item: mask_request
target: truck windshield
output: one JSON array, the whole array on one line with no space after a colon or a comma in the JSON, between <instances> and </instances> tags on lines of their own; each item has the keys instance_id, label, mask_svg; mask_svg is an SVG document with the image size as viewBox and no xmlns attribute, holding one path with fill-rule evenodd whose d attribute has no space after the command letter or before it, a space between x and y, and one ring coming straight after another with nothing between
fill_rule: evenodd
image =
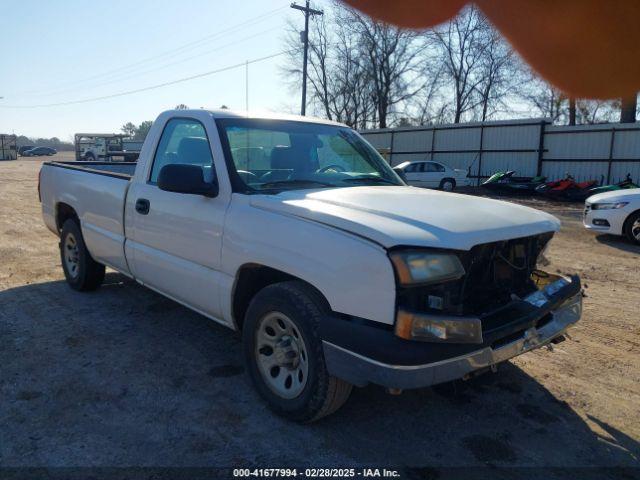
<instances>
[{"instance_id":1,"label":"truck windshield","mask_svg":"<svg viewBox=\"0 0 640 480\"><path fill-rule=\"evenodd\" d=\"M304 189L369 185L403 185L402 181L376 151L354 131L344 127L302 122L240 118L240 119L217 119L220 132L232 161L230 167L249 191Z\"/></svg>"}]
</instances>

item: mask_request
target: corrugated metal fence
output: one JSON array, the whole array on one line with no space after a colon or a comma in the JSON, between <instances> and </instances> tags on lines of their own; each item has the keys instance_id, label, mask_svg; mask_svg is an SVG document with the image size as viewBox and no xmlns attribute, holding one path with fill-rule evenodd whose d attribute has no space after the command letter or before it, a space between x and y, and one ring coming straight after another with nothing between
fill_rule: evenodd
<instances>
[{"instance_id":1,"label":"corrugated metal fence","mask_svg":"<svg viewBox=\"0 0 640 480\"><path fill-rule=\"evenodd\" d=\"M470 177L479 181L497 171L514 170L521 176L545 175L549 180L563 178L567 172L580 181L594 179L606 183L614 183L624 179L628 172L636 182L640 180L640 125L630 124L614 124L567 126L554 126L546 119L520 120L399 128L362 131L362 135L377 149L388 152L387 157L393 167L405 161L434 160L455 168L468 169Z\"/></svg>"}]
</instances>

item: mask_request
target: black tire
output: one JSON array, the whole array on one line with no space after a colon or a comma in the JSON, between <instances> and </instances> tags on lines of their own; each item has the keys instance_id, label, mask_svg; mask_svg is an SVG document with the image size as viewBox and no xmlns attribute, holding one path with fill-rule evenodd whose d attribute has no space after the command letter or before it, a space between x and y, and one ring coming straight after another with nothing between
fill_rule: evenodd
<instances>
[{"instance_id":1,"label":"black tire","mask_svg":"<svg viewBox=\"0 0 640 480\"><path fill-rule=\"evenodd\" d=\"M243 350L248 373L255 387L260 395L274 412L290 420L306 423L314 421L334 412L346 402L352 390L352 385L327 373L323 353L322 342L318 332L318 326L324 316L328 314L328 307L315 291L300 281L287 281L268 286L258 292L249 305L243 327ZM258 365L260 353L256 351L258 333L262 320L274 312L285 314L302 337L308 363L306 381L301 392L293 398L287 398L276 393L265 381Z\"/></svg>"},{"instance_id":2,"label":"black tire","mask_svg":"<svg viewBox=\"0 0 640 480\"><path fill-rule=\"evenodd\" d=\"M456 182L454 179L450 178L445 178L441 180L439 187L440 190L450 191L454 190L456 186Z\"/></svg>"},{"instance_id":3,"label":"black tire","mask_svg":"<svg viewBox=\"0 0 640 480\"><path fill-rule=\"evenodd\" d=\"M62 229L59 246L60 250L61 262L67 283L74 289L80 291L91 291L96 289L102 284L105 274L105 266L95 261L91 256L85 245L81 230L76 220L70 219L65 221ZM71 244L75 244L75 248L71 248Z\"/></svg>"},{"instance_id":4,"label":"black tire","mask_svg":"<svg viewBox=\"0 0 640 480\"><path fill-rule=\"evenodd\" d=\"M640 222L640 210L632 213L626 220L624 226L624 233L628 240L634 243L640 244L640 231L637 229L640 227L636 224Z\"/></svg>"},{"instance_id":5,"label":"black tire","mask_svg":"<svg viewBox=\"0 0 640 480\"><path fill-rule=\"evenodd\" d=\"M84 160L89 162L93 162L97 160L96 159L95 156L91 153L89 153L85 155Z\"/></svg>"}]
</instances>

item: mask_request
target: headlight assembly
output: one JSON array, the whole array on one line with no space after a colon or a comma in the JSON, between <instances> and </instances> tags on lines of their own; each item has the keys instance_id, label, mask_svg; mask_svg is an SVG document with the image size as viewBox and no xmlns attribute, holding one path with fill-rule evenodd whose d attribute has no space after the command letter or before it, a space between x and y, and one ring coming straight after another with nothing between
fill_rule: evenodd
<instances>
[{"instance_id":1,"label":"headlight assembly","mask_svg":"<svg viewBox=\"0 0 640 480\"><path fill-rule=\"evenodd\" d=\"M428 342L451 343L473 343L480 344L483 342L482 331L482 324L480 318L468 317L460 317L437 315L433 315L421 313L413 313L400 309L397 315L395 329L395 334L400 337L409 340L416 340Z\"/></svg>"},{"instance_id":2,"label":"headlight assembly","mask_svg":"<svg viewBox=\"0 0 640 480\"><path fill-rule=\"evenodd\" d=\"M400 284L404 286L420 284L428 284L449 281L459 279L466 273L457 255L439 252L431 252L423 250L404 250L390 253L390 258L395 268Z\"/></svg>"},{"instance_id":3,"label":"headlight assembly","mask_svg":"<svg viewBox=\"0 0 640 480\"><path fill-rule=\"evenodd\" d=\"M622 208L628 204L630 202L615 202L611 203L595 203L590 206L594 210L598 210L617 209Z\"/></svg>"}]
</instances>

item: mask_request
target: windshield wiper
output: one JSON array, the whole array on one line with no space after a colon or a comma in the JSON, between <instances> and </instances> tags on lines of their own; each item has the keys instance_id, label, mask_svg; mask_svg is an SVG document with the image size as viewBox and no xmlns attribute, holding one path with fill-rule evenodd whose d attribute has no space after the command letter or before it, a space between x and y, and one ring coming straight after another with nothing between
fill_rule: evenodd
<instances>
[{"instance_id":1,"label":"windshield wiper","mask_svg":"<svg viewBox=\"0 0 640 480\"><path fill-rule=\"evenodd\" d=\"M335 187L336 185L331 183L313 180L295 179L291 180L283 180L268 182L261 184L259 188L264 189L283 187L289 186L296 187L312 186L331 187Z\"/></svg>"},{"instance_id":2,"label":"windshield wiper","mask_svg":"<svg viewBox=\"0 0 640 480\"><path fill-rule=\"evenodd\" d=\"M341 179L342 182L369 182L389 184L395 186L399 186L399 184L390 180L376 176L358 176L356 177L352 177Z\"/></svg>"}]
</instances>

